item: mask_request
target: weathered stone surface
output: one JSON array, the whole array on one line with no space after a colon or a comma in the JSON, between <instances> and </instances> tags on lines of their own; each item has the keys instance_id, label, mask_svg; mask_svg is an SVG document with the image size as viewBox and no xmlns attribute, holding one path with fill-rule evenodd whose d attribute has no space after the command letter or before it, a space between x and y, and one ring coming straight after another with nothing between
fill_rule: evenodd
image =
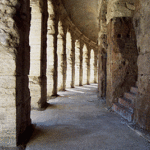
<instances>
[{"instance_id":1,"label":"weathered stone surface","mask_svg":"<svg viewBox=\"0 0 150 150\"><path fill-rule=\"evenodd\" d=\"M86 45L84 45L83 50L83 85L86 84L87 84L87 83L88 73L87 75L88 69L87 63L88 59L88 50Z\"/></svg>"},{"instance_id":2,"label":"weathered stone surface","mask_svg":"<svg viewBox=\"0 0 150 150\"><path fill-rule=\"evenodd\" d=\"M148 0L139 1L141 0L137 1L136 2L136 9L133 20L135 30L137 41L137 45L139 53L138 62L138 89L139 91L135 105L136 106L135 111L135 119L136 123L140 124L141 127L145 129L150 130L150 117L149 119L150 113L150 70L149 65L150 67L150 57L149 40L150 42L149 36L150 32L149 27L150 29L150 20L149 22L150 14L150 4Z\"/></svg>"},{"instance_id":3,"label":"weathered stone surface","mask_svg":"<svg viewBox=\"0 0 150 150\"><path fill-rule=\"evenodd\" d=\"M79 81L80 73L79 75L80 71L80 41L78 40L76 40L75 45L75 85L79 85Z\"/></svg>"},{"instance_id":4,"label":"weathered stone surface","mask_svg":"<svg viewBox=\"0 0 150 150\"><path fill-rule=\"evenodd\" d=\"M139 70L138 74L141 75L150 75L150 64L149 66L150 62L150 53L146 53L142 55L139 55L138 60L138 70Z\"/></svg>"},{"instance_id":5,"label":"weathered stone surface","mask_svg":"<svg viewBox=\"0 0 150 150\"><path fill-rule=\"evenodd\" d=\"M98 83L98 50L99 49L95 48L94 53L94 83Z\"/></svg>"},{"instance_id":6,"label":"weathered stone surface","mask_svg":"<svg viewBox=\"0 0 150 150\"><path fill-rule=\"evenodd\" d=\"M67 39L66 44L66 51L67 57L66 55L67 59L66 57L67 61L67 75L66 73L67 76L66 81L66 85L67 89L69 87L71 87L72 75L72 59L71 54L72 42L71 38L72 40L71 34L72 33L68 32L67 33L66 39L67 37L66 41Z\"/></svg>"},{"instance_id":7,"label":"weathered stone surface","mask_svg":"<svg viewBox=\"0 0 150 150\"><path fill-rule=\"evenodd\" d=\"M31 48L30 53L30 74L29 79L30 83L29 85L31 96L31 107L38 108L38 102L41 97L41 92L40 83L40 79L39 81L41 71L40 67L41 63L41 35L42 15L40 9L39 2L33 1L32 0L30 4L31 10L31 19L30 36L30 44ZM38 86L39 88L36 87ZM36 56L35 54L36 52Z\"/></svg>"},{"instance_id":8,"label":"weathered stone surface","mask_svg":"<svg viewBox=\"0 0 150 150\"><path fill-rule=\"evenodd\" d=\"M108 1L107 12L107 23L109 23L109 22L112 18L121 17L131 17L133 16L133 12L135 9L134 2L136 1L132 0L110 0Z\"/></svg>"},{"instance_id":9,"label":"weathered stone surface","mask_svg":"<svg viewBox=\"0 0 150 150\"><path fill-rule=\"evenodd\" d=\"M91 49L90 58L90 83L94 83L94 51L95 50Z\"/></svg>"},{"instance_id":10,"label":"weathered stone surface","mask_svg":"<svg viewBox=\"0 0 150 150\"><path fill-rule=\"evenodd\" d=\"M0 122L1 141L0 146L8 146L14 147L21 143L25 135L30 135L26 132L31 123L30 114L31 106L35 108L43 107L46 104L47 98L53 95L57 95L57 88L65 90L66 84L67 83L69 87L74 87L76 83L82 85L84 77L85 79L84 84L90 83L89 79L90 67L90 48L97 50L97 45L82 34L71 21L68 16L60 1L55 1L39 0L41 1L31 0L22 1L16 0L3 0L0 4L0 81ZM92 55L92 62L91 66L93 66L92 72L93 75L92 82L97 81L97 58L96 53ZM87 45L86 52L82 52L83 45ZM82 42L75 47L75 40ZM62 24L58 24L58 20L62 20ZM66 37L67 29L69 35Z\"/></svg>"},{"instance_id":11,"label":"weathered stone surface","mask_svg":"<svg viewBox=\"0 0 150 150\"><path fill-rule=\"evenodd\" d=\"M107 101L112 102L117 102L117 98L119 98L124 92L129 91L130 87L134 85L137 79L137 64L136 66L138 52L137 54L137 52L135 40L135 35L133 30L132 19L130 18L115 18L109 23L108 28L108 44L109 42L108 51L107 70Z\"/></svg>"},{"instance_id":12,"label":"weathered stone surface","mask_svg":"<svg viewBox=\"0 0 150 150\"><path fill-rule=\"evenodd\" d=\"M0 2L0 29L1 27L0 34L0 61L1 65L0 70L0 80L1 84L0 89L1 93L0 104L1 121L0 122L0 132L2 133L0 139L0 146L9 146L15 147L18 143L19 145L18 138L25 130L31 124L30 115L26 116L26 114L30 114L30 96L28 86L29 62L29 34L30 18L30 14L29 1L22 1L14 0L9 1L5 0L5 1ZM21 110L18 114L18 102L29 104L27 105L21 105ZM26 128L22 128L22 132L20 132L22 122ZM28 122L24 122L25 119Z\"/></svg>"},{"instance_id":13,"label":"weathered stone surface","mask_svg":"<svg viewBox=\"0 0 150 150\"><path fill-rule=\"evenodd\" d=\"M63 66L64 68L63 63L64 59L63 57L64 49L63 44L64 46L64 40L63 35L64 35L62 23L63 22L59 21L58 25L58 29L57 44L57 50L58 64L58 76L57 81L58 79L58 83L57 87L58 91L63 90Z\"/></svg>"}]
</instances>

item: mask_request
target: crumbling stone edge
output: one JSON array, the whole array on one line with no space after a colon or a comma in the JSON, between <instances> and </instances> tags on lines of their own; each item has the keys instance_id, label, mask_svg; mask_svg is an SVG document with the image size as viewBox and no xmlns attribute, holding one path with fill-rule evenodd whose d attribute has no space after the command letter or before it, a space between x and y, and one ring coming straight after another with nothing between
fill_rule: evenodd
<instances>
[{"instance_id":1,"label":"crumbling stone edge","mask_svg":"<svg viewBox=\"0 0 150 150\"><path fill-rule=\"evenodd\" d=\"M126 123L126 124L131 130L135 132L140 136L150 143L150 132L147 131L143 129L138 125L134 123Z\"/></svg>"}]
</instances>

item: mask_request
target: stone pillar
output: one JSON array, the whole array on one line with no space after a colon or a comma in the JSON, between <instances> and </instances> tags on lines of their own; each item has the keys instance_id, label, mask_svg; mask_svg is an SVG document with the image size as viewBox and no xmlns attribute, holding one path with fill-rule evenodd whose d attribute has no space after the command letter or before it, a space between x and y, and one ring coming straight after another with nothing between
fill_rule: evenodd
<instances>
[{"instance_id":1,"label":"stone pillar","mask_svg":"<svg viewBox=\"0 0 150 150\"><path fill-rule=\"evenodd\" d=\"M94 52L94 83L98 83L98 63L97 65L98 59L98 49L95 49Z\"/></svg>"},{"instance_id":2,"label":"stone pillar","mask_svg":"<svg viewBox=\"0 0 150 150\"><path fill-rule=\"evenodd\" d=\"M98 51L96 51L98 55L98 86L99 96L100 98L104 98L104 92L103 94L104 89L103 84L104 79L106 76L105 72L104 74L103 65L104 67L103 60L103 52L104 48L106 51L107 47L107 26L106 22L107 22L106 18L107 10L107 3L110 1L106 0L102 0L104 1L99 1L99 11L98 9L99 17L99 27L98 44ZM96 66L96 61L95 64ZM96 56L96 53L95 54Z\"/></svg>"},{"instance_id":3,"label":"stone pillar","mask_svg":"<svg viewBox=\"0 0 150 150\"><path fill-rule=\"evenodd\" d=\"M63 73L64 61L63 63L64 59L64 53L63 55L64 51L64 46L62 45L64 45L63 41L64 43L63 37L64 35L62 23L63 22L59 21L58 25L58 29L57 44L57 49L58 63L58 79L57 77L58 83L58 87L57 85L58 91L63 90L63 79L64 75Z\"/></svg>"},{"instance_id":4,"label":"stone pillar","mask_svg":"<svg viewBox=\"0 0 150 150\"><path fill-rule=\"evenodd\" d=\"M98 66L98 81L99 97L101 98L105 98L106 96L106 80L107 76L106 69L106 59L108 58L104 58L107 56L106 51L106 46L105 46L107 42L105 41L107 41L106 34L101 34L99 38L99 42L98 57L98 61L99 59Z\"/></svg>"},{"instance_id":5,"label":"stone pillar","mask_svg":"<svg viewBox=\"0 0 150 150\"><path fill-rule=\"evenodd\" d=\"M41 84L41 98L39 102L39 107L42 108L43 108L47 106L47 79L46 75L47 61L47 27L48 15L48 11L47 0L40 0L41 7L42 17L42 21L41 36L42 37L41 42L41 68L40 66L41 74L41 78L40 76Z\"/></svg>"},{"instance_id":6,"label":"stone pillar","mask_svg":"<svg viewBox=\"0 0 150 150\"><path fill-rule=\"evenodd\" d=\"M75 86L75 40L73 32L71 35L72 35L71 38L71 59L72 63L71 61L72 66L71 64L72 70L72 76L71 74L72 78L71 83L71 88L74 88Z\"/></svg>"},{"instance_id":7,"label":"stone pillar","mask_svg":"<svg viewBox=\"0 0 150 150\"><path fill-rule=\"evenodd\" d=\"M98 95L101 99L102 95L102 81L104 77L104 74L102 68L102 46L100 45L98 49Z\"/></svg>"},{"instance_id":8,"label":"stone pillar","mask_svg":"<svg viewBox=\"0 0 150 150\"><path fill-rule=\"evenodd\" d=\"M88 54L88 50L86 45L84 43L83 52L83 83L84 85L87 84L87 73L88 67L87 66Z\"/></svg>"},{"instance_id":9,"label":"stone pillar","mask_svg":"<svg viewBox=\"0 0 150 150\"><path fill-rule=\"evenodd\" d=\"M66 44L66 53L67 67L67 71L66 76L67 74L66 81L66 87L69 88L71 87L72 77L72 63L71 48L72 40L71 39L71 35L69 31L67 33L66 39L67 37Z\"/></svg>"},{"instance_id":10,"label":"stone pillar","mask_svg":"<svg viewBox=\"0 0 150 150\"><path fill-rule=\"evenodd\" d=\"M94 83L95 73L95 68L94 55L94 51L95 50L91 49L90 54L90 83Z\"/></svg>"},{"instance_id":11,"label":"stone pillar","mask_svg":"<svg viewBox=\"0 0 150 150\"><path fill-rule=\"evenodd\" d=\"M42 15L39 1L31 1L30 5L31 9L31 20L30 37L30 44L31 48L30 53L30 74L29 79L30 83L29 85L31 96L31 107L33 108L37 108L39 107L38 103L41 98L41 83L40 79L41 71L40 73L41 57L41 33Z\"/></svg>"},{"instance_id":12,"label":"stone pillar","mask_svg":"<svg viewBox=\"0 0 150 150\"><path fill-rule=\"evenodd\" d=\"M83 84L83 44L81 40L80 41L80 66L79 79L79 85L82 86Z\"/></svg>"},{"instance_id":13,"label":"stone pillar","mask_svg":"<svg viewBox=\"0 0 150 150\"><path fill-rule=\"evenodd\" d=\"M63 44L63 90L67 89L66 88L66 80L67 74L66 76L67 70L67 66L66 53L66 32L67 32L65 27L64 28Z\"/></svg>"},{"instance_id":14,"label":"stone pillar","mask_svg":"<svg viewBox=\"0 0 150 150\"><path fill-rule=\"evenodd\" d=\"M43 34L44 33L46 36L46 32L44 32L43 31L45 24L43 23L47 22L47 18L42 17L48 12L45 12L47 9L46 5L44 9L43 5L47 3L43 3L32 1L31 2L31 23L30 40L30 44L31 48L30 55L31 60L30 61L30 77L29 75L31 98L31 107L34 108L40 108L44 106L46 102L47 98L46 97L46 85L44 86L41 85L45 83L46 83L46 78L44 75L44 73L45 71L41 69L44 69L46 65L42 65L46 62L46 60L43 53L46 51L46 47L44 44L44 40L46 44L46 39ZM45 92L44 93L44 94L41 93Z\"/></svg>"},{"instance_id":15,"label":"stone pillar","mask_svg":"<svg viewBox=\"0 0 150 150\"><path fill-rule=\"evenodd\" d=\"M26 138L24 135L27 130L31 124L30 113L30 94L28 86L29 82L28 75L29 75L30 57L29 37L30 23L30 5L29 0L23 1L17 1L19 0L8 1L4 0L0 2L1 13L0 14L0 25L1 23L0 32L0 89L1 93L0 100L0 119L1 117L0 126L0 146L7 147L15 147L25 140L29 134L26 134Z\"/></svg>"},{"instance_id":16,"label":"stone pillar","mask_svg":"<svg viewBox=\"0 0 150 150\"><path fill-rule=\"evenodd\" d=\"M104 74L102 81L102 97L104 97L105 99L106 95L107 81L107 66L106 68L107 64L107 54L108 53L104 52L102 54L102 70Z\"/></svg>"},{"instance_id":17,"label":"stone pillar","mask_svg":"<svg viewBox=\"0 0 150 150\"><path fill-rule=\"evenodd\" d=\"M80 40L76 40L75 45L75 85L79 85L80 69Z\"/></svg>"},{"instance_id":18,"label":"stone pillar","mask_svg":"<svg viewBox=\"0 0 150 150\"><path fill-rule=\"evenodd\" d=\"M88 46L87 53L87 83L89 86L90 82L90 66L91 68L90 63L90 50L91 52L90 46Z\"/></svg>"},{"instance_id":19,"label":"stone pillar","mask_svg":"<svg viewBox=\"0 0 150 150\"><path fill-rule=\"evenodd\" d=\"M53 3L50 1L48 1L48 24L47 41L47 68L46 72L47 76L47 94L48 98L52 96L53 95L57 95L57 45L56 47L57 43L57 26L55 12Z\"/></svg>"}]
</instances>

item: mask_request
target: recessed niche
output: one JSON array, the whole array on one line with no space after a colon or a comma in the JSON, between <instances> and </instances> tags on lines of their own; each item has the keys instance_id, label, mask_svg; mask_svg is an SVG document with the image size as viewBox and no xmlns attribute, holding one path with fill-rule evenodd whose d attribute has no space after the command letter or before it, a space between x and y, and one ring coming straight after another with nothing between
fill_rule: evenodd
<instances>
[{"instance_id":1,"label":"recessed niche","mask_svg":"<svg viewBox=\"0 0 150 150\"><path fill-rule=\"evenodd\" d=\"M117 38L121 38L121 34L119 34L118 33Z\"/></svg>"}]
</instances>

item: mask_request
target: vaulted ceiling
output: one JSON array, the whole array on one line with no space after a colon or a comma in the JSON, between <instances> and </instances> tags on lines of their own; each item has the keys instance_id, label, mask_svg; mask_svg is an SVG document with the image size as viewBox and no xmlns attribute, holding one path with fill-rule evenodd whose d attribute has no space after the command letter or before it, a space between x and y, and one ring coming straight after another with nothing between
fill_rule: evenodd
<instances>
[{"instance_id":1,"label":"vaulted ceiling","mask_svg":"<svg viewBox=\"0 0 150 150\"><path fill-rule=\"evenodd\" d=\"M94 41L95 42L97 42L98 32L98 12L97 14L98 6L98 0L62 0L64 6L69 16L72 21L80 31L90 39Z\"/></svg>"}]
</instances>

